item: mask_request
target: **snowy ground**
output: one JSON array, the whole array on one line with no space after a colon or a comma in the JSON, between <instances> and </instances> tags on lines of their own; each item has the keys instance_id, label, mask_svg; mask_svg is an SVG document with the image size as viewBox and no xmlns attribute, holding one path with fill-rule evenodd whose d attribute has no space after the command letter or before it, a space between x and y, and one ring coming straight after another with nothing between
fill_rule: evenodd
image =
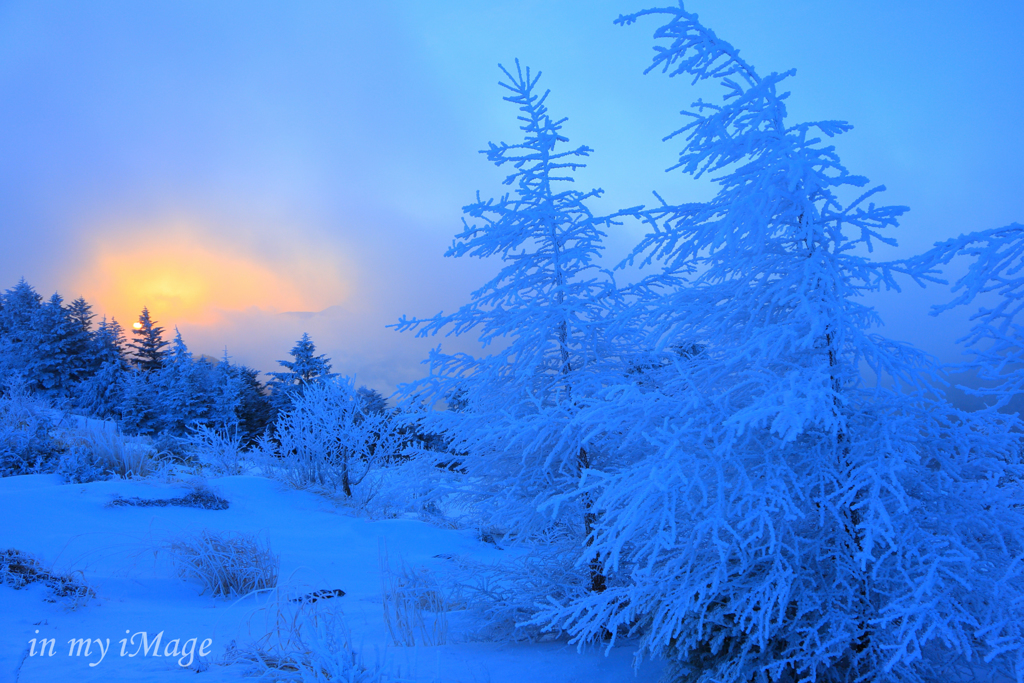
<instances>
[{"instance_id":1,"label":"snowy ground","mask_svg":"<svg viewBox=\"0 0 1024 683\"><path fill-rule=\"evenodd\" d=\"M108 507L114 497L171 498L188 493L187 482L166 477L65 485L57 475L28 475L0 479L0 550L15 549L36 555L53 573L75 573L97 596L73 608L66 602L47 602L47 589L36 583L19 590L0 585L0 682L33 683L60 681L230 681L244 679L244 666L222 664L223 653L233 640L240 647L272 632L266 620L273 607L267 595L230 599L201 594L200 586L180 579L167 552L155 552L171 540L201 530L257 533L280 555L280 584L293 595L320 589L343 589L346 596L322 602L348 625L354 650L368 663L383 662L388 682L532 683L654 681L661 669L647 664L634 674L630 646L580 653L564 642L518 644L469 641L465 614L450 612L447 645L396 647L384 623L379 547L383 538L392 560L400 556L408 565L444 571L445 555L497 562L510 555L479 541L472 531L445 529L411 518L374 521L358 517L322 497L256 475L209 479L209 485L231 504L227 511L176 507ZM139 649L141 636L122 650L120 639L143 632L149 639L162 632L163 650L172 656L128 656ZM193 655L191 666L180 666L170 640L185 648L194 637L196 650L209 638L208 656ZM95 646L90 656L69 654L69 640L88 637L110 645L103 656ZM52 657L32 648L44 638L56 639Z\"/></svg>"}]
</instances>

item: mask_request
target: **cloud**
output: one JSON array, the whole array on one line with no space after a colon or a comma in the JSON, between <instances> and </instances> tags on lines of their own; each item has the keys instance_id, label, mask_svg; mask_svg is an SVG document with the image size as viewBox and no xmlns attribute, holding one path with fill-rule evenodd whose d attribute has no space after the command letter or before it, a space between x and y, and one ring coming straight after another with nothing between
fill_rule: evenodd
<instances>
[{"instance_id":1,"label":"cloud","mask_svg":"<svg viewBox=\"0 0 1024 683\"><path fill-rule=\"evenodd\" d=\"M244 239L231 238L224 229L197 221L170 221L163 224L114 228L93 233L91 253L72 280L98 313L116 317L124 323L132 322L144 306L165 325L214 325L223 320L226 312L255 310L270 313L300 310L320 310L348 302L354 290L357 272L332 245L274 244L260 252ZM280 230L280 234L294 234L300 231Z\"/></svg>"}]
</instances>

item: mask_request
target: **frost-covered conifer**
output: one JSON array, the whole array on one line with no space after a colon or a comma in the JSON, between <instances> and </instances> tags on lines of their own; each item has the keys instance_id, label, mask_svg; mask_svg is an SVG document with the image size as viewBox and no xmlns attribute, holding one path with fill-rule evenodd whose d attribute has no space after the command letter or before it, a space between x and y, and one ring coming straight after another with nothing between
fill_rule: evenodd
<instances>
[{"instance_id":1,"label":"frost-covered conifer","mask_svg":"<svg viewBox=\"0 0 1024 683\"><path fill-rule=\"evenodd\" d=\"M950 651L966 658L990 657L1022 664L1024 611L1022 565L1024 520L1013 502L1019 470L1014 420L991 413L968 415L948 405L925 380L935 369L925 355L872 333L878 317L856 297L892 283L893 267L864 257L904 210L873 204L866 178L850 175L823 139L849 130L845 122L789 123L780 84L793 73L761 75L681 5L619 18L624 25L648 15L664 15L652 69L689 80L718 82L726 91L720 103L697 101L679 132L687 141L676 167L693 176L711 174L719 193L708 203L657 206L645 216L656 227L635 254L664 268L633 290L638 303L629 313L648 334L636 342L656 349L695 348L697 353L667 356L654 383L630 381L609 386L582 406L576 422L595 446L628 454L614 472L588 471L578 494L590 497L598 517L594 543L578 562L601 561L606 570L627 577L604 592L553 602L538 621L567 630L581 643L627 632L640 635L639 655L667 657L674 680L731 683L942 679L937 665Z\"/></svg>"},{"instance_id":2,"label":"frost-covered conifer","mask_svg":"<svg viewBox=\"0 0 1024 683\"><path fill-rule=\"evenodd\" d=\"M403 389L407 403L413 397L425 406L421 430L444 437L473 482L478 482L484 508L491 511L490 524L520 538L539 532L567 536L574 547L582 548L594 519L587 503L563 507L554 521L536 508L553 495L576 488L583 469L599 466L596 455L568 426L595 370L609 353L600 328L617 293L613 279L594 263L601 251L602 227L611 223L611 218L594 216L586 204L602 190L585 192L566 187L591 151L587 146L568 147L562 129L566 119L551 118L546 105L548 93L537 90L539 76L521 68L517 60L514 73L503 68L506 100L519 108L523 142L492 144L483 152L494 165L512 167L504 183L514 190L496 199L480 199L464 208L467 219L446 256L499 257L503 266L495 277L472 294L472 301L453 314L399 321L398 330L417 330L417 336L476 333L485 347L493 342L500 348L488 356L446 355L439 348L430 355L430 377ZM431 405L457 394L466 409L432 412ZM594 566L588 581L590 590L602 590L606 577Z\"/></svg>"},{"instance_id":3,"label":"frost-covered conifer","mask_svg":"<svg viewBox=\"0 0 1024 683\"><path fill-rule=\"evenodd\" d=\"M165 348L169 343L162 338L163 328L156 325L156 321L152 320L147 307L144 308L139 317L140 328L131 330L136 339L127 345L134 351L133 361L143 371L157 370L161 368L167 352Z\"/></svg>"},{"instance_id":4,"label":"frost-covered conifer","mask_svg":"<svg viewBox=\"0 0 1024 683\"><path fill-rule=\"evenodd\" d=\"M92 321L95 316L89 303L84 298L78 297L67 307L68 317L71 323L71 336L69 340L69 354L70 366L68 374L73 384L79 382L99 369L100 364L95 354L95 333L92 327Z\"/></svg>"},{"instance_id":5,"label":"frost-covered conifer","mask_svg":"<svg viewBox=\"0 0 1024 683\"><path fill-rule=\"evenodd\" d=\"M152 434L158 431L161 425L160 410L156 397L157 388L154 373L141 370L137 365L120 374L115 394L118 399L114 413L124 433L144 435Z\"/></svg>"},{"instance_id":6,"label":"frost-covered conifer","mask_svg":"<svg viewBox=\"0 0 1024 683\"><path fill-rule=\"evenodd\" d=\"M209 423L215 429L234 434L239 431L242 420L240 414L242 403L243 382L240 369L230 363L230 359L226 349L222 358L208 373L212 385L207 393L211 400L209 416Z\"/></svg>"},{"instance_id":7,"label":"frost-covered conifer","mask_svg":"<svg viewBox=\"0 0 1024 683\"><path fill-rule=\"evenodd\" d=\"M33 322L42 304L42 297L22 278L14 287L6 291L0 298L0 370L5 376L24 373L24 369L33 354L32 341L34 329Z\"/></svg>"},{"instance_id":8,"label":"frost-covered conifer","mask_svg":"<svg viewBox=\"0 0 1024 683\"><path fill-rule=\"evenodd\" d=\"M208 422L212 411L216 390L213 384L213 373L209 363L203 360L195 361L176 327L170 352L165 355L162 367L153 374L152 381L155 390L154 403L157 414L158 430L177 436L183 436L191 429Z\"/></svg>"},{"instance_id":9,"label":"frost-covered conifer","mask_svg":"<svg viewBox=\"0 0 1024 683\"><path fill-rule=\"evenodd\" d=\"M325 354L316 355L316 346L305 332L290 352L293 361L278 360L279 365L287 368L287 372L268 373L272 379L267 384L271 391L270 399L275 411L284 410L302 390L302 386L336 376L330 372L331 364Z\"/></svg>"},{"instance_id":10,"label":"frost-covered conifer","mask_svg":"<svg viewBox=\"0 0 1024 683\"><path fill-rule=\"evenodd\" d=\"M380 413L387 410L387 403L385 398L379 391L362 386L356 392L361 403L363 412L369 414Z\"/></svg>"},{"instance_id":11,"label":"frost-covered conifer","mask_svg":"<svg viewBox=\"0 0 1024 683\"><path fill-rule=\"evenodd\" d=\"M272 420L272 409L265 385L258 379L259 371L243 365L236 366L240 385L238 414L243 435L243 445L249 445L266 432Z\"/></svg>"},{"instance_id":12,"label":"frost-covered conifer","mask_svg":"<svg viewBox=\"0 0 1024 683\"><path fill-rule=\"evenodd\" d=\"M32 389L52 394L67 390L84 372L83 361L76 353L87 346L87 339L83 341L80 326L73 320L60 295L56 293L38 309L32 319L28 348L23 373Z\"/></svg>"},{"instance_id":13,"label":"frost-covered conifer","mask_svg":"<svg viewBox=\"0 0 1024 683\"><path fill-rule=\"evenodd\" d=\"M75 387L74 405L90 415L104 419L115 418L119 415L118 407L122 397L120 391L122 377L129 368L125 353L126 340L123 330L114 317L108 321L105 316L98 325L93 338L91 357L96 368L93 373Z\"/></svg>"},{"instance_id":14,"label":"frost-covered conifer","mask_svg":"<svg viewBox=\"0 0 1024 683\"><path fill-rule=\"evenodd\" d=\"M115 362L127 367L126 349L127 343L122 326L112 317L108 323L105 315L97 327L94 339L95 349L94 354L99 360L101 364L111 362Z\"/></svg>"}]
</instances>

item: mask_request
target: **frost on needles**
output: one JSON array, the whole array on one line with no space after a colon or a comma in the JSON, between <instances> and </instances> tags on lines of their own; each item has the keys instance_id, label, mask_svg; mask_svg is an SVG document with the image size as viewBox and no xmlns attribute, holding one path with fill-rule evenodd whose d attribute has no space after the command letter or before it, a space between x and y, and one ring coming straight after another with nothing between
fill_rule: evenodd
<instances>
[{"instance_id":1,"label":"frost on needles","mask_svg":"<svg viewBox=\"0 0 1024 683\"><path fill-rule=\"evenodd\" d=\"M501 530L510 539L548 540L543 546L563 560L582 552L586 538L592 535L594 518L586 496L576 498L553 516L538 509L553 496L577 489L582 471L605 466L600 453L587 448L573 422L577 407L587 398L603 368L614 362L621 350L608 334L608 323L620 302L612 274L594 264L601 251L602 228L630 212L595 217L586 204L602 190L581 191L571 188L572 176L592 150L586 146L568 147L562 129L566 119L551 118L546 105L548 93L537 90L539 76L521 68L517 60L515 72L503 69L506 100L518 108L524 139L517 144L493 143L482 153L498 167L511 167L505 183L515 190L496 199L478 199L464 209L463 227L446 256L498 257L503 265L495 277L472 294L472 300L453 314L399 321L398 330L416 330L418 335L477 333L484 346L494 343L492 354L479 358L464 354L446 355L439 348L430 355L430 376L403 389L407 398L419 401L427 408L422 417L426 429L443 435L475 486L473 496L483 513L480 524ZM564 591L600 591L606 581L595 563L576 585L564 586ZM436 401L457 399L460 410L429 411Z\"/></svg>"},{"instance_id":2,"label":"frost on needles","mask_svg":"<svg viewBox=\"0 0 1024 683\"><path fill-rule=\"evenodd\" d=\"M688 122L668 138L686 137L676 168L694 177L709 174L719 190L710 202L676 205L663 201L643 214L652 230L630 257L662 268L625 293L622 326L641 331L636 348L696 350L669 355L655 382L621 381L579 398L572 420L586 445L620 466L586 473L574 495L589 501L597 522L580 564L600 559L608 590L549 601L534 621L569 631L579 644L630 635L639 637L639 655L669 658L673 680L737 683L795 681L924 681L941 675L938 663L952 654L964 657L1022 667L1022 517L1019 509L1020 433L1015 416L957 411L928 380L940 371L926 354L872 332L879 318L858 298L881 287L895 287L894 274L927 277L920 262L883 263L869 258L876 243L895 244L887 234L905 209L872 203L880 188L847 171L826 139L851 129L845 121L790 123L780 86L794 72L760 74L681 5L619 17L622 25L653 15L668 20L656 30L655 58L648 70L722 86L721 102L697 101L686 114Z\"/></svg>"}]
</instances>

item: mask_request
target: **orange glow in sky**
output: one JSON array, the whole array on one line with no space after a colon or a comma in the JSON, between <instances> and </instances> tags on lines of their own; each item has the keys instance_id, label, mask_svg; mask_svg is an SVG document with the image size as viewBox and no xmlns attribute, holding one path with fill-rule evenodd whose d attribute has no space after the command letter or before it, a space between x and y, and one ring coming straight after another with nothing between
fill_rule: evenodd
<instances>
[{"instance_id":1,"label":"orange glow in sky","mask_svg":"<svg viewBox=\"0 0 1024 683\"><path fill-rule=\"evenodd\" d=\"M258 309L268 312L316 311L344 303L352 290L343 264L326 250L286 253L271 258L242 250L186 227L173 227L166 230L146 231L149 236L144 238L107 237L96 244L94 259L76 279L97 315L115 316L127 328L136 319L144 306L148 308L152 318L168 331L183 323L203 325L216 324L222 312Z\"/></svg>"}]
</instances>

